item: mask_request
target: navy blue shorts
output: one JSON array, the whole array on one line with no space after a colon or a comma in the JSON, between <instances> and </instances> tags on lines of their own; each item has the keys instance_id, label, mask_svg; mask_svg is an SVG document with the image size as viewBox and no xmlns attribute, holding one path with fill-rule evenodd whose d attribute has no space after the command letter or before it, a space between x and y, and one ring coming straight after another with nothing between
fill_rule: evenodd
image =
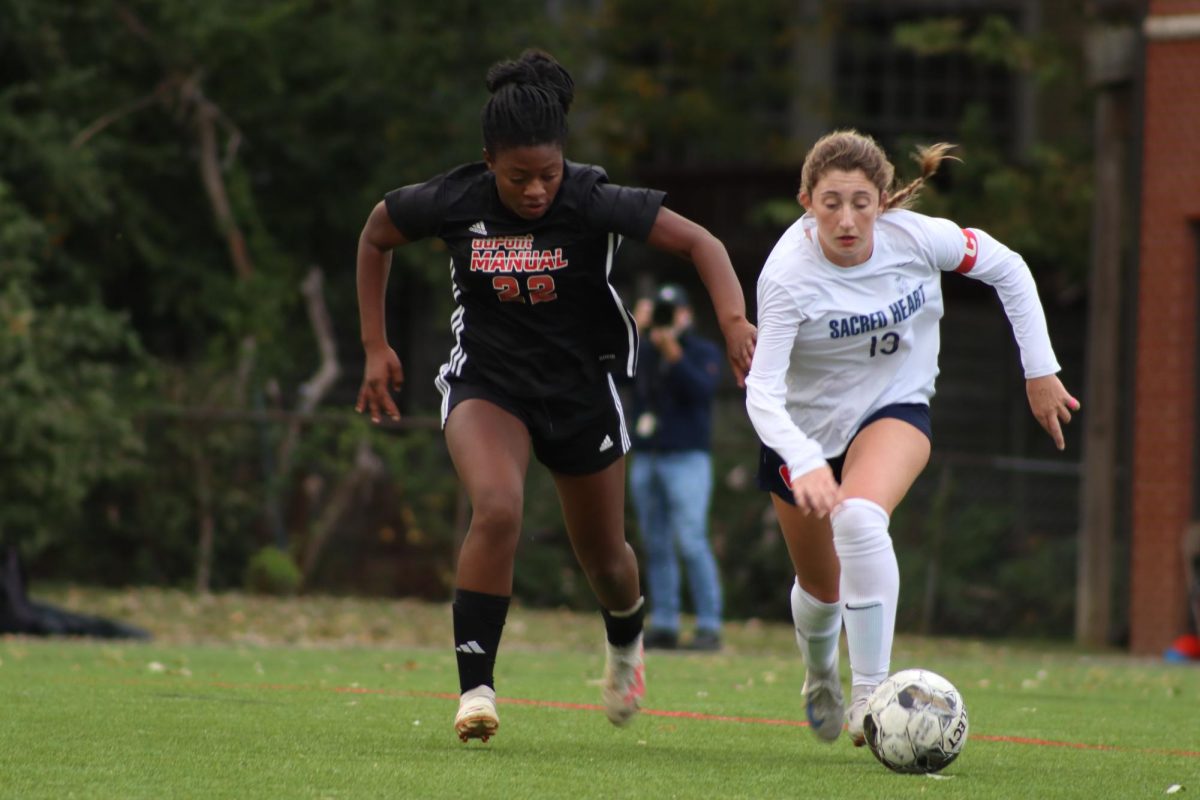
<instances>
[{"instance_id":1,"label":"navy blue shorts","mask_svg":"<svg viewBox=\"0 0 1200 800\"><path fill-rule=\"evenodd\" d=\"M467 399L483 399L513 415L523 423L529 432L535 457L551 471L568 475L585 475L601 471L629 451L630 441L619 396L611 378L581 388L568 396L526 398L512 396L488 384L464 380L454 375L439 375L436 384L443 397L441 421L443 429L450 414L457 405Z\"/></svg>"},{"instance_id":2,"label":"navy blue shorts","mask_svg":"<svg viewBox=\"0 0 1200 800\"><path fill-rule=\"evenodd\" d=\"M760 459L756 479L759 488L772 493L790 504L795 505L795 499L790 487L791 481L787 467L782 458L773 450L762 444L760 448ZM901 420L914 426L932 441L932 432L929 406L921 403L903 403L885 406L867 417L856 432L855 436L871 423L883 418L892 418ZM843 466L846 452L827 460L836 481L841 482Z\"/></svg>"}]
</instances>

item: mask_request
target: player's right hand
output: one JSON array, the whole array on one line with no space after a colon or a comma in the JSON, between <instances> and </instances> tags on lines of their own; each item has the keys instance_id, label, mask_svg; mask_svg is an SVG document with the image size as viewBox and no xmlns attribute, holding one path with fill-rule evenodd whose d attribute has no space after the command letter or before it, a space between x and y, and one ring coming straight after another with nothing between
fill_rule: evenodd
<instances>
[{"instance_id":1,"label":"player's right hand","mask_svg":"<svg viewBox=\"0 0 1200 800\"><path fill-rule=\"evenodd\" d=\"M359 413L367 412L373 423L379 423L383 413L396 422L400 419L399 409L391 395L391 391L400 391L403 381L403 369L399 359L392 347L385 346L367 351L363 380L354 409Z\"/></svg>"},{"instance_id":2,"label":"player's right hand","mask_svg":"<svg viewBox=\"0 0 1200 800\"><path fill-rule=\"evenodd\" d=\"M838 501L839 486L834 478L832 470L827 464L823 465L801 475L792 481L791 487L798 509L805 515L811 514L820 519L829 515Z\"/></svg>"}]
</instances>

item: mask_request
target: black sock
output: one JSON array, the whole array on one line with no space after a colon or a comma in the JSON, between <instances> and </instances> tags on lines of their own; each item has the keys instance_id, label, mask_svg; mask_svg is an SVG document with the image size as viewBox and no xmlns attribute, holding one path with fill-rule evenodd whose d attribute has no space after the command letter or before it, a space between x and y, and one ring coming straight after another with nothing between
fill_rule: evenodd
<instances>
[{"instance_id":1,"label":"black sock","mask_svg":"<svg viewBox=\"0 0 1200 800\"><path fill-rule=\"evenodd\" d=\"M611 613L608 609L601 609L605 624L608 643L616 646L624 646L632 643L643 630L644 612L644 599L640 597L636 604L630 609Z\"/></svg>"},{"instance_id":2,"label":"black sock","mask_svg":"<svg viewBox=\"0 0 1200 800\"><path fill-rule=\"evenodd\" d=\"M511 597L491 595L456 588L453 604L453 621L455 645L461 693L485 684L494 689L493 671L497 652Z\"/></svg>"}]
</instances>

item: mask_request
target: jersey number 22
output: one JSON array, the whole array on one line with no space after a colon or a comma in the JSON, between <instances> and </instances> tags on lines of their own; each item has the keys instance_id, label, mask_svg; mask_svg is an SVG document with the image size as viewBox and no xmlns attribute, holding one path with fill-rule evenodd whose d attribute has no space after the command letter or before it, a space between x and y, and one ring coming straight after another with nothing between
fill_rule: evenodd
<instances>
[{"instance_id":1,"label":"jersey number 22","mask_svg":"<svg viewBox=\"0 0 1200 800\"><path fill-rule=\"evenodd\" d=\"M526 280L526 286L530 304L536 304L557 299L553 275L530 275ZM493 277L493 288L497 293L498 299L503 302L526 302L526 297L522 294L520 282L516 277L509 275L502 275Z\"/></svg>"}]
</instances>

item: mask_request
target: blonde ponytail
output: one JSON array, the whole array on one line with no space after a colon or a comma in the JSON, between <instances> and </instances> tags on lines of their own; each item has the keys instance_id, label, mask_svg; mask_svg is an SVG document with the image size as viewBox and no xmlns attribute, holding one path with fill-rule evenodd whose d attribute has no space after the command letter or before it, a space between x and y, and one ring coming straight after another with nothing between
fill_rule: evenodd
<instances>
[{"instance_id":1,"label":"blonde ponytail","mask_svg":"<svg viewBox=\"0 0 1200 800\"><path fill-rule=\"evenodd\" d=\"M896 208L909 208L915 201L927 179L934 175L943 160L948 159L962 161L956 157L948 154L956 145L943 142L926 147L918 147L913 159L920 165L921 175L903 187L888 195L884 206L884 210Z\"/></svg>"}]
</instances>

